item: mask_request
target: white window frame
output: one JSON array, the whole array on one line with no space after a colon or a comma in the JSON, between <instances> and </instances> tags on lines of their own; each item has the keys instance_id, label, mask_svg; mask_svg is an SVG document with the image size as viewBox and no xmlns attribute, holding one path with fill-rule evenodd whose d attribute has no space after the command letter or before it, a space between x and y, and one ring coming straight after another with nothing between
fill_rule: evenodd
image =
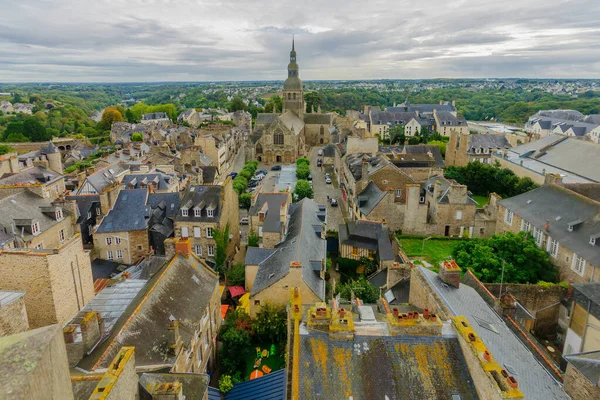
<instances>
[{"instance_id":1,"label":"white window frame","mask_svg":"<svg viewBox=\"0 0 600 400\"><path fill-rule=\"evenodd\" d=\"M523 219L522 218L521 225L521 231L524 231L529 232L531 229L531 224L527 221Z\"/></svg>"},{"instance_id":2,"label":"white window frame","mask_svg":"<svg viewBox=\"0 0 600 400\"><path fill-rule=\"evenodd\" d=\"M215 254L215 245L211 244L208 244L207 247L207 254L209 257L213 257Z\"/></svg>"},{"instance_id":3,"label":"white window frame","mask_svg":"<svg viewBox=\"0 0 600 400\"><path fill-rule=\"evenodd\" d=\"M188 228L187 226L182 226L181 229L181 235L184 239L185 238L189 237L189 233Z\"/></svg>"},{"instance_id":4,"label":"white window frame","mask_svg":"<svg viewBox=\"0 0 600 400\"><path fill-rule=\"evenodd\" d=\"M402 192L401 189L396 189L395 192L395 197L397 198L401 197Z\"/></svg>"},{"instance_id":5,"label":"white window frame","mask_svg":"<svg viewBox=\"0 0 600 400\"><path fill-rule=\"evenodd\" d=\"M194 209L194 216L197 217L201 217L201 210L199 209Z\"/></svg>"},{"instance_id":6,"label":"white window frame","mask_svg":"<svg viewBox=\"0 0 600 400\"><path fill-rule=\"evenodd\" d=\"M101 209L100 207L96 207L96 213L97 215L101 215Z\"/></svg>"},{"instance_id":7,"label":"white window frame","mask_svg":"<svg viewBox=\"0 0 600 400\"><path fill-rule=\"evenodd\" d=\"M36 245L35 249L43 249L43 242L41 242L37 245Z\"/></svg>"},{"instance_id":8,"label":"white window frame","mask_svg":"<svg viewBox=\"0 0 600 400\"><path fill-rule=\"evenodd\" d=\"M107 250L107 259L109 260L113 260L114 258L113 251L111 250Z\"/></svg>"},{"instance_id":9,"label":"white window frame","mask_svg":"<svg viewBox=\"0 0 600 400\"><path fill-rule=\"evenodd\" d=\"M511 226L513 226L512 225L514 214L511 210L507 209L505 209L504 222Z\"/></svg>"},{"instance_id":10,"label":"white window frame","mask_svg":"<svg viewBox=\"0 0 600 400\"><path fill-rule=\"evenodd\" d=\"M547 252L554 258L558 258L559 245L558 241L548 236L547 247Z\"/></svg>"},{"instance_id":11,"label":"white window frame","mask_svg":"<svg viewBox=\"0 0 600 400\"><path fill-rule=\"evenodd\" d=\"M595 245L596 243L596 238L594 237L590 237L590 239L589 244L591 245Z\"/></svg>"},{"instance_id":12,"label":"white window frame","mask_svg":"<svg viewBox=\"0 0 600 400\"><path fill-rule=\"evenodd\" d=\"M91 219L92 217L92 212L90 211L88 211L87 215L87 219Z\"/></svg>"},{"instance_id":13,"label":"white window frame","mask_svg":"<svg viewBox=\"0 0 600 400\"><path fill-rule=\"evenodd\" d=\"M195 238L201 238L201 227L193 227L194 235Z\"/></svg>"},{"instance_id":14,"label":"white window frame","mask_svg":"<svg viewBox=\"0 0 600 400\"><path fill-rule=\"evenodd\" d=\"M40 229L39 222L36 222L31 225L32 234L35 235L39 234L40 233Z\"/></svg>"},{"instance_id":15,"label":"white window frame","mask_svg":"<svg viewBox=\"0 0 600 400\"><path fill-rule=\"evenodd\" d=\"M64 242L65 238L65 236L64 229L60 229L62 230L59 230L59 238L60 242Z\"/></svg>"},{"instance_id":16,"label":"white window frame","mask_svg":"<svg viewBox=\"0 0 600 400\"><path fill-rule=\"evenodd\" d=\"M214 210L212 209L207 209L207 216L211 218L214 217Z\"/></svg>"},{"instance_id":17,"label":"white window frame","mask_svg":"<svg viewBox=\"0 0 600 400\"><path fill-rule=\"evenodd\" d=\"M181 211L183 217L187 217L188 215L188 209L184 208L182 208Z\"/></svg>"},{"instance_id":18,"label":"white window frame","mask_svg":"<svg viewBox=\"0 0 600 400\"><path fill-rule=\"evenodd\" d=\"M571 267L574 272L583 277L585 273L586 260L582 257L574 253L573 256L572 265Z\"/></svg>"},{"instance_id":19,"label":"white window frame","mask_svg":"<svg viewBox=\"0 0 600 400\"><path fill-rule=\"evenodd\" d=\"M543 232L542 230L535 227L533 227L533 235L535 242L538 246L539 248L543 242Z\"/></svg>"},{"instance_id":20,"label":"white window frame","mask_svg":"<svg viewBox=\"0 0 600 400\"><path fill-rule=\"evenodd\" d=\"M194 245L194 254L198 256L202 256L202 246L200 245Z\"/></svg>"},{"instance_id":21,"label":"white window frame","mask_svg":"<svg viewBox=\"0 0 600 400\"><path fill-rule=\"evenodd\" d=\"M462 220L462 210L457 210L456 213L456 220Z\"/></svg>"},{"instance_id":22,"label":"white window frame","mask_svg":"<svg viewBox=\"0 0 600 400\"><path fill-rule=\"evenodd\" d=\"M121 249L117 249L116 252L116 259L121 260L123 259L123 251Z\"/></svg>"},{"instance_id":23,"label":"white window frame","mask_svg":"<svg viewBox=\"0 0 600 400\"><path fill-rule=\"evenodd\" d=\"M115 241L115 244L120 244L121 242L121 238L117 236L114 237Z\"/></svg>"},{"instance_id":24,"label":"white window frame","mask_svg":"<svg viewBox=\"0 0 600 400\"><path fill-rule=\"evenodd\" d=\"M63 218L63 212L61 208L57 208L55 211L56 220L62 220Z\"/></svg>"},{"instance_id":25,"label":"white window frame","mask_svg":"<svg viewBox=\"0 0 600 400\"><path fill-rule=\"evenodd\" d=\"M91 236L93 233L93 225L88 225L88 234Z\"/></svg>"},{"instance_id":26,"label":"white window frame","mask_svg":"<svg viewBox=\"0 0 600 400\"><path fill-rule=\"evenodd\" d=\"M112 237L106 237L105 240L106 245L108 246L112 245Z\"/></svg>"},{"instance_id":27,"label":"white window frame","mask_svg":"<svg viewBox=\"0 0 600 400\"><path fill-rule=\"evenodd\" d=\"M206 230L206 238L213 238L213 228L211 227L207 227Z\"/></svg>"}]
</instances>

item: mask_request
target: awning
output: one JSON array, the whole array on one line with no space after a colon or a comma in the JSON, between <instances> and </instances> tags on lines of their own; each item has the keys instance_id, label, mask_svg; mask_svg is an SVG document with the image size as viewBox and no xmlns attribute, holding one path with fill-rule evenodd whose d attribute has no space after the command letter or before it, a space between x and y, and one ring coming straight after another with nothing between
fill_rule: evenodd
<instances>
[{"instance_id":1,"label":"awning","mask_svg":"<svg viewBox=\"0 0 600 400\"><path fill-rule=\"evenodd\" d=\"M229 305L221 305L221 312L222 320L224 320L226 315L229 308Z\"/></svg>"},{"instance_id":2,"label":"awning","mask_svg":"<svg viewBox=\"0 0 600 400\"><path fill-rule=\"evenodd\" d=\"M221 298L225 289L225 286L221 285L219 287L219 291Z\"/></svg>"},{"instance_id":3,"label":"awning","mask_svg":"<svg viewBox=\"0 0 600 400\"><path fill-rule=\"evenodd\" d=\"M240 286L229 286L228 288L230 293L232 297L235 297L243 295L245 292L245 291L244 287Z\"/></svg>"}]
</instances>

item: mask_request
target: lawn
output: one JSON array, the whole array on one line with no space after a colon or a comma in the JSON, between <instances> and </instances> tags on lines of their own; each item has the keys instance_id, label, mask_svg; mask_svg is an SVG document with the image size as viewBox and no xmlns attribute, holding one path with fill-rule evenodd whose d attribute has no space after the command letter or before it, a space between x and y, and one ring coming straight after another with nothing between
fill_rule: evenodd
<instances>
[{"instance_id":1,"label":"lawn","mask_svg":"<svg viewBox=\"0 0 600 400\"><path fill-rule=\"evenodd\" d=\"M440 262L451 256L453 250L461 241L461 239L444 240L442 239L429 239L424 241L420 238L404 238L400 237L398 238L402 248L408 257L422 257L436 268L438 268Z\"/></svg>"},{"instance_id":2,"label":"lawn","mask_svg":"<svg viewBox=\"0 0 600 400\"><path fill-rule=\"evenodd\" d=\"M472 197L478 204L478 208L482 208L489 202L489 198L488 196L474 195Z\"/></svg>"},{"instance_id":3,"label":"lawn","mask_svg":"<svg viewBox=\"0 0 600 400\"><path fill-rule=\"evenodd\" d=\"M242 377L244 381L249 380L250 375L253 371L256 358L256 347L260 347L262 351L264 348L269 352L271 344L262 343L256 344L253 343L245 358L245 367ZM259 369L262 373L261 367L265 364L272 369L271 373L281 369L285 368L285 360L284 356L285 350L281 345L276 344L277 350L276 355L267 357L262 359Z\"/></svg>"}]
</instances>

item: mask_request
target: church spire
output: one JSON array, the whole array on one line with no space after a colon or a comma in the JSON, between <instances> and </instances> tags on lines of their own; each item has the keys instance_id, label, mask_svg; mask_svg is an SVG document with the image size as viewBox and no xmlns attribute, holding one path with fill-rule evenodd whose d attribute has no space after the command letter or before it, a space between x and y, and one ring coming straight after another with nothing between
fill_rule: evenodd
<instances>
[{"instance_id":1,"label":"church spire","mask_svg":"<svg viewBox=\"0 0 600 400\"><path fill-rule=\"evenodd\" d=\"M293 33L292 51L295 51L295 37Z\"/></svg>"}]
</instances>

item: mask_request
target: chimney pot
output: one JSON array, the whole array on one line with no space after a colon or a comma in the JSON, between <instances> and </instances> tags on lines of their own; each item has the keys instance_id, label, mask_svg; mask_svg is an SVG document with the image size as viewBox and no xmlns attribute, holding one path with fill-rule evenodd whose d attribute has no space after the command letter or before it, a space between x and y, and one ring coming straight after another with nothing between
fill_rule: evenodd
<instances>
[{"instance_id":1,"label":"chimney pot","mask_svg":"<svg viewBox=\"0 0 600 400\"><path fill-rule=\"evenodd\" d=\"M430 320L433 322L436 322L437 320L437 316L435 314L431 314L430 316Z\"/></svg>"},{"instance_id":2,"label":"chimney pot","mask_svg":"<svg viewBox=\"0 0 600 400\"><path fill-rule=\"evenodd\" d=\"M395 306L392 310L392 312L393 316L397 317L399 313L399 312L398 308L395 308Z\"/></svg>"},{"instance_id":3,"label":"chimney pot","mask_svg":"<svg viewBox=\"0 0 600 400\"><path fill-rule=\"evenodd\" d=\"M472 333L469 333L468 336L470 342L475 342L477 340L476 336Z\"/></svg>"},{"instance_id":4,"label":"chimney pot","mask_svg":"<svg viewBox=\"0 0 600 400\"><path fill-rule=\"evenodd\" d=\"M510 387L514 389L517 389L518 387L518 382L516 380L513 376L509 376L507 379L507 381Z\"/></svg>"},{"instance_id":5,"label":"chimney pot","mask_svg":"<svg viewBox=\"0 0 600 400\"><path fill-rule=\"evenodd\" d=\"M491 360L491 353L490 355L489 351L485 350L483 354L483 358L488 362L492 361Z\"/></svg>"}]
</instances>

